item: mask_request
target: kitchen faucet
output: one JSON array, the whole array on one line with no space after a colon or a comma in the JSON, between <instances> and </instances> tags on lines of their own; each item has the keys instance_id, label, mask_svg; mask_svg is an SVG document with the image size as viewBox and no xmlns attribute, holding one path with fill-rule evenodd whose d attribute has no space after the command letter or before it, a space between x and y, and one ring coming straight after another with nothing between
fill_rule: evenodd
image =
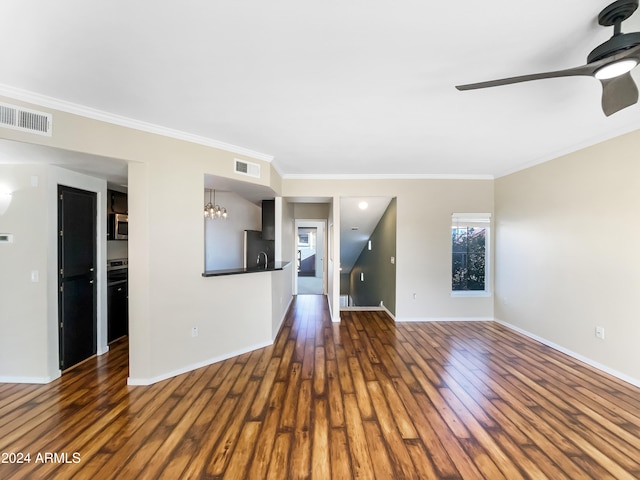
<instances>
[{"instance_id":1,"label":"kitchen faucet","mask_svg":"<svg viewBox=\"0 0 640 480\"><path fill-rule=\"evenodd\" d=\"M264 254L265 259L264 268L267 269L268 263L268 257L266 252L262 251L261 251L258 253L257 262L255 263L259 264L261 254Z\"/></svg>"}]
</instances>

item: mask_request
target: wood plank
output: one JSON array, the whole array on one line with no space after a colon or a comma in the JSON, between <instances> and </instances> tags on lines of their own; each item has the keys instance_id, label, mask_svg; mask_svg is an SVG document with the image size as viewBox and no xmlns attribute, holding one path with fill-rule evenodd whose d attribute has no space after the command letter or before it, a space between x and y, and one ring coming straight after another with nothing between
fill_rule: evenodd
<instances>
[{"instance_id":1,"label":"wood plank","mask_svg":"<svg viewBox=\"0 0 640 480\"><path fill-rule=\"evenodd\" d=\"M47 385L0 384L0 452L79 452L81 463L0 464L0 478L9 480L39 478L260 478L328 478L567 479L581 478L616 479L640 478L640 389L493 322L394 323L384 312L344 312L340 325L331 322L325 297L301 295L293 301L273 346L251 352L145 387L128 387L128 346L126 338L113 344L107 354L89 360Z\"/></svg>"},{"instance_id":2,"label":"wood plank","mask_svg":"<svg viewBox=\"0 0 640 480\"><path fill-rule=\"evenodd\" d=\"M311 477L319 479L327 479L331 478L330 444L329 431L328 405L326 399L318 398L313 401L313 433L311 459Z\"/></svg>"},{"instance_id":3,"label":"wood plank","mask_svg":"<svg viewBox=\"0 0 640 480\"><path fill-rule=\"evenodd\" d=\"M331 477L333 479L349 479L353 478L353 474L351 470L351 463L349 455L349 446L347 439L345 428L332 428L330 431L330 441Z\"/></svg>"},{"instance_id":4,"label":"wood plank","mask_svg":"<svg viewBox=\"0 0 640 480\"><path fill-rule=\"evenodd\" d=\"M274 443L273 452L267 476L267 480L278 480L284 478L289 470L290 454L291 434L287 433L278 433Z\"/></svg>"},{"instance_id":5,"label":"wood plank","mask_svg":"<svg viewBox=\"0 0 640 480\"><path fill-rule=\"evenodd\" d=\"M371 478L375 478L373 465L370 455L362 419L355 395L349 394L344 396L346 428L353 473L355 478L360 478L364 479Z\"/></svg>"},{"instance_id":6,"label":"wood plank","mask_svg":"<svg viewBox=\"0 0 640 480\"><path fill-rule=\"evenodd\" d=\"M286 384L283 382L276 382L271 391L269 402L269 406L261 429L257 439L253 457L248 475L249 478L263 478L268 470L278 432L278 425L283 406L284 395L286 390Z\"/></svg>"},{"instance_id":7,"label":"wood plank","mask_svg":"<svg viewBox=\"0 0 640 480\"><path fill-rule=\"evenodd\" d=\"M376 414L377 420L388 448L395 473L395 478L402 478L407 479L418 478L409 453L397 427L395 420L388 406L381 387L378 382L368 382L367 384Z\"/></svg>"},{"instance_id":8,"label":"wood plank","mask_svg":"<svg viewBox=\"0 0 640 480\"><path fill-rule=\"evenodd\" d=\"M328 360L326 363L327 378L328 386L328 394L330 421L332 427L344 427L344 408L337 364L336 360Z\"/></svg>"},{"instance_id":9,"label":"wood plank","mask_svg":"<svg viewBox=\"0 0 640 480\"><path fill-rule=\"evenodd\" d=\"M295 479L306 478L309 474L310 469L311 451L311 384L310 380L303 380L300 385L295 424L291 456L290 471L290 478Z\"/></svg>"},{"instance_id":10,"label":"wood plank","mask_svg":"<svg viewBox=\"0 0 640 480\"><path fill-rule=\"evenodd\" d=\"M238 444L238 438L242 429L247 413L259 387L259 380L252 379L249 382L243 394L240 398L237 406L233 412L231 420L227 425L220 438L217 445L212 453L211 459L208 464L206 470L207 475L216 476L221 476L227 467L231 455Z\"/></svg>"},{"instance_id":11,"label":"wood plank","mask_svg":"<svg viewBox=\"0 0 640 480\"><path fill-rule=\"evenodd\" d=\"M377 477L390 479L399 478L403 478L397 476L392 465L391 457L389 452L379 424L372 421L365 421L363 424L364 432L368 446L372 467ZM360 477L356 476L356 478L377 478L375 477Z\"/></svg>"},{"instance_id":12,"label":"wood plank","mask_svg":"<svg viewBox=\"0 0 640 480\"><path fill-rule=\"evenodd\" d=\"M229 462L229 466L223 472L223 479L232 480L246 478L247 469L252 456L253 451L261 424L260 422L250 421L244 424L235 448Z\"/></svg>"}]
</instances>

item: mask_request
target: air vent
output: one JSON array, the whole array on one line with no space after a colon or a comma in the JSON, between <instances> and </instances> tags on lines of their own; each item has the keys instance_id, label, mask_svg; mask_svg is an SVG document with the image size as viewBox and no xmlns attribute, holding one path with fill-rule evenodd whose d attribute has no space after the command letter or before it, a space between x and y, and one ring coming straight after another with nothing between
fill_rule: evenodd
<instances>
[{"instance_id":1,"label":"air vent","mask_svg":"<svg viewBox=\"0 0 640 480\"><path fill-rule=\"evenodd\" d=\"M260 178L260 165L242 160L234 159L235 163L235 172L240 174L249 176L257 178Z\"/></svg>"},{"instance_id":2,"label":"air vent","mask_svg":"<svg viewBox=\"0 0 640 480\"><path fill-rule=\"evenodd\" d=\"M51 136L52 122L52 115L48 113L36 111L12 105L0 103L0 126L13 129L41 135Z\"/></svg>"}]
</instances>

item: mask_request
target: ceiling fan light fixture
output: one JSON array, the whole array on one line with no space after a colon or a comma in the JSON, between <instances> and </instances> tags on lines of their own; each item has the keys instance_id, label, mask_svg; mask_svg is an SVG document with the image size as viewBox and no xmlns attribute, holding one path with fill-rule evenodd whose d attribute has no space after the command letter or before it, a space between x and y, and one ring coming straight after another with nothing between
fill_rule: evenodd
<instances>
[{"instance_id":1,"label":"ceiling fan light fixture","mask_svg":"<svg viewBox=\"0 0 640 480\"><path fill-rule=\"evenodd\" d=\"M604 80L614 78L624 74L630 71L638 65L638 61L633 58L629 58L619 61L610 63L597 70L594 74L595 77L600 80Z\"/></svg>"}]
</instances>

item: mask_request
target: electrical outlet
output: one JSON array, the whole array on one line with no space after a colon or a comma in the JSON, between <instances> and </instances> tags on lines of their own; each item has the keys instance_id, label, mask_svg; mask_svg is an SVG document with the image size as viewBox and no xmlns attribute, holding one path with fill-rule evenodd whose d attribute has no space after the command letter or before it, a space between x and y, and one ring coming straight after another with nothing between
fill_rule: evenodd
<instances>
[{"instance_id":1,"label":"electrical outlet","mask_svg":"<svg viewBox=\"0 0 640 480\"><path fill-rule=\"evenodd\" d=\"M198 328L197 326L193 327L192 326L191 332L191 336L193 337L197 337L199 333Z\"/></svg>"},{"instance_id":2,"label":"electrical outlet","mask_svg":"<svg viewBox=\"0 0 640 480\"><path fill-rule=\"evenodd\" d=\"M603 340L605 339L605 334L604 327L600 326L597 326L595 330L595 336L600 339Z\"/></svg>"}]
</instances>

